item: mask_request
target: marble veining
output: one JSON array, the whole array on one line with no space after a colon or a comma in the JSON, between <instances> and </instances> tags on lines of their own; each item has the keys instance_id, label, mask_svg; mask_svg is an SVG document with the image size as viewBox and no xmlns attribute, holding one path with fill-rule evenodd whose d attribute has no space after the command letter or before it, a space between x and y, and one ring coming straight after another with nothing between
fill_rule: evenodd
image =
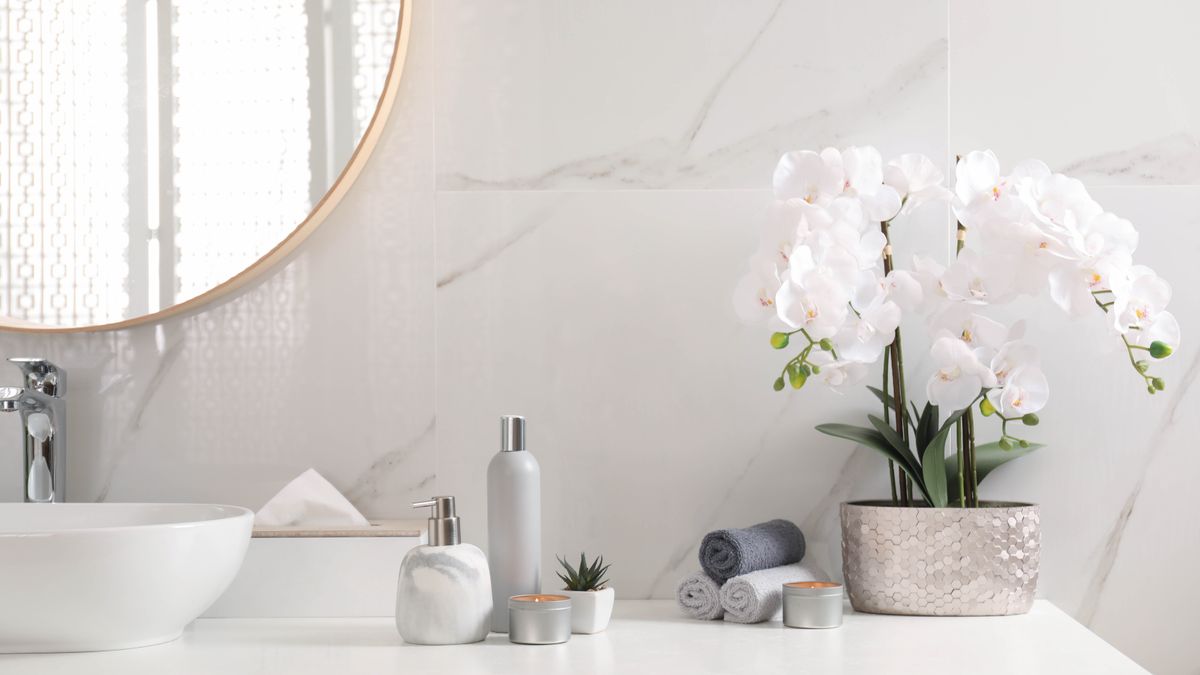
<instances>
[{"instance_id":1,"label":"marble veining","mask_svg":"<svg viewBox=\"0 0 1200 675\"><path fill-rule=\"evenodd\" d=\"M1192 386L1200 376L1200 352L1198 352L1172 391L1160 421L1154 425L1147 446L1147 452L1136 483L1130 491L1116 520L1099 553L1099 561L1089 583L1081 606L1074 616L1086 625L1092 625L1102 600L1105 587L1117 558L1120 554L1124 535L1145 483L1147 474L1155 462L1170 435L1176 428L1180 404L1184 401Z\"/></svg>"},{"instance_id":2,"label":"marble veining","mask_svg":"<svg viewBox=\"0 0 1200 675\"><path fill-rule=\"evenodd\" d=\"M1168 185L1191 184L1200 181L1200 142L1193 134L1180 132L1132 147L1083 158L1068 163L1059 170L1090 182L1155 185Z\"/></svg>"},{"instance_id":3,"label":"marble veining","mask_svg":"<svg viewBox=\"0 0 1200 675\"><path fill-rule=\"evenodd\" d=\"M902 62L874 85L852 100L818 108L804 115L768 128L750 132L734 142L702 152L695 150L695 140L704 125L708 110L720 94L720 88L733 73L732 68L707 98L697 119L674 139L659 138L638 143L609 153L579 158L547 169L538 174L496 179L460 172L439 175L439 185L444 190L535 190L616 188L623 189L660 189L705 186L738 169L755 176L760 182L738 181L739 186L760 187L764 166L771 166L788 148L815 145L835 145L865 138L859 130L865 126L887 122L889 109L903 109L913 96L911 89L932 85L944 74L946 47L945 40L936 40L907 62Z\"/></svg>"}]
</instances>

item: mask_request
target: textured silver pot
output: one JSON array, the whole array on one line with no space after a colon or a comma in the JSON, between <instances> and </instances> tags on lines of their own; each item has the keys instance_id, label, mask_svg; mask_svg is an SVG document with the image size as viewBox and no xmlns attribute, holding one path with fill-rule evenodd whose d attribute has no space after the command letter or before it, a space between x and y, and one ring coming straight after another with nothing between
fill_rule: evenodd
<instances>
[{"instance_id":1,"label":"textured silver pot","mask_svg":"<svg viewBox=\"0 0 1200 675\"><path fill-rule=\"evenodd\" d=\"M855 502L841 504L843 572L849 597L856 611L886 614L952 616L1023 614L1029 611L1034 600L1039 570L1041 536L1038 505L985 501L980 508L905 508L892 506L889 502Z\"/></svg>"}]
</instances>

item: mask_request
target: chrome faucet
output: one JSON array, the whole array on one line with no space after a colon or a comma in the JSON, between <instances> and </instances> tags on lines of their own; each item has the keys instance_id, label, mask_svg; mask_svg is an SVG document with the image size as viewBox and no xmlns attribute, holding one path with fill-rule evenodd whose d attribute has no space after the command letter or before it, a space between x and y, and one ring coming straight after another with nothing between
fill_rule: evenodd
<instances>
[{"instance_id":1,"label":"chrome faucet","mask_svg":"<svg viewBox=\"0 0 1200 675\"><path fill-rule=\"evenodd\" d=\"M65 471L66 449L65 404L66 372L47 360L36 358L9 358L23 373L22 387L0 387L0 412L20 412L25 460L24 502L65 502Z\"/></svg>"}]
</instances>

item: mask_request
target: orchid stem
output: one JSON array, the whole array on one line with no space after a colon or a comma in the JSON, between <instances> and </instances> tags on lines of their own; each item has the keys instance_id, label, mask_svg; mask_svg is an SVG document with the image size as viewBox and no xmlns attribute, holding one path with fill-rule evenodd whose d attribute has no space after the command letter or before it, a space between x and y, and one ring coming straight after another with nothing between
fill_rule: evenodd
<instances>
[{"instance_id":1,"label":"orchid stem","mask_svg":"<svg viewBox=\"0 0 1200 675\"><path fill-rule=\"evenodd\" d=\"M897 489L896 471L895 462L889 458L888 463L888 473L890 485L892 502L894 506L899 505ZM883 364L882 383L881 390L886 394L888 391L888 366L889 352L885 349L883 353ZM885 401L883 404L883 412L885 423L890 423L890 417L889 408Z\"/></svg>"}]
</instances>

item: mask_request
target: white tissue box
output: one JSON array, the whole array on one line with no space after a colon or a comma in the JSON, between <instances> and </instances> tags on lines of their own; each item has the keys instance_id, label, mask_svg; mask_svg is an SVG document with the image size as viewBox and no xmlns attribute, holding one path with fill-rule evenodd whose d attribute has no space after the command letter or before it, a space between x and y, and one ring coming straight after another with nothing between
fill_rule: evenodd
<instances>
[{"instance_id":1,"label":"white tissue box","mask_svg":"<svg viewBox=\"0 0 1200 675\"><path fill-rule=\"evenodd\" d=\"M323 528L299 527L256 527L241 570L228 589L203 616L210 617L394 617L398 570L403 557L413 547L426 543L425 521L373 521L370 527Z\"/></svg>"}]
</instances>

